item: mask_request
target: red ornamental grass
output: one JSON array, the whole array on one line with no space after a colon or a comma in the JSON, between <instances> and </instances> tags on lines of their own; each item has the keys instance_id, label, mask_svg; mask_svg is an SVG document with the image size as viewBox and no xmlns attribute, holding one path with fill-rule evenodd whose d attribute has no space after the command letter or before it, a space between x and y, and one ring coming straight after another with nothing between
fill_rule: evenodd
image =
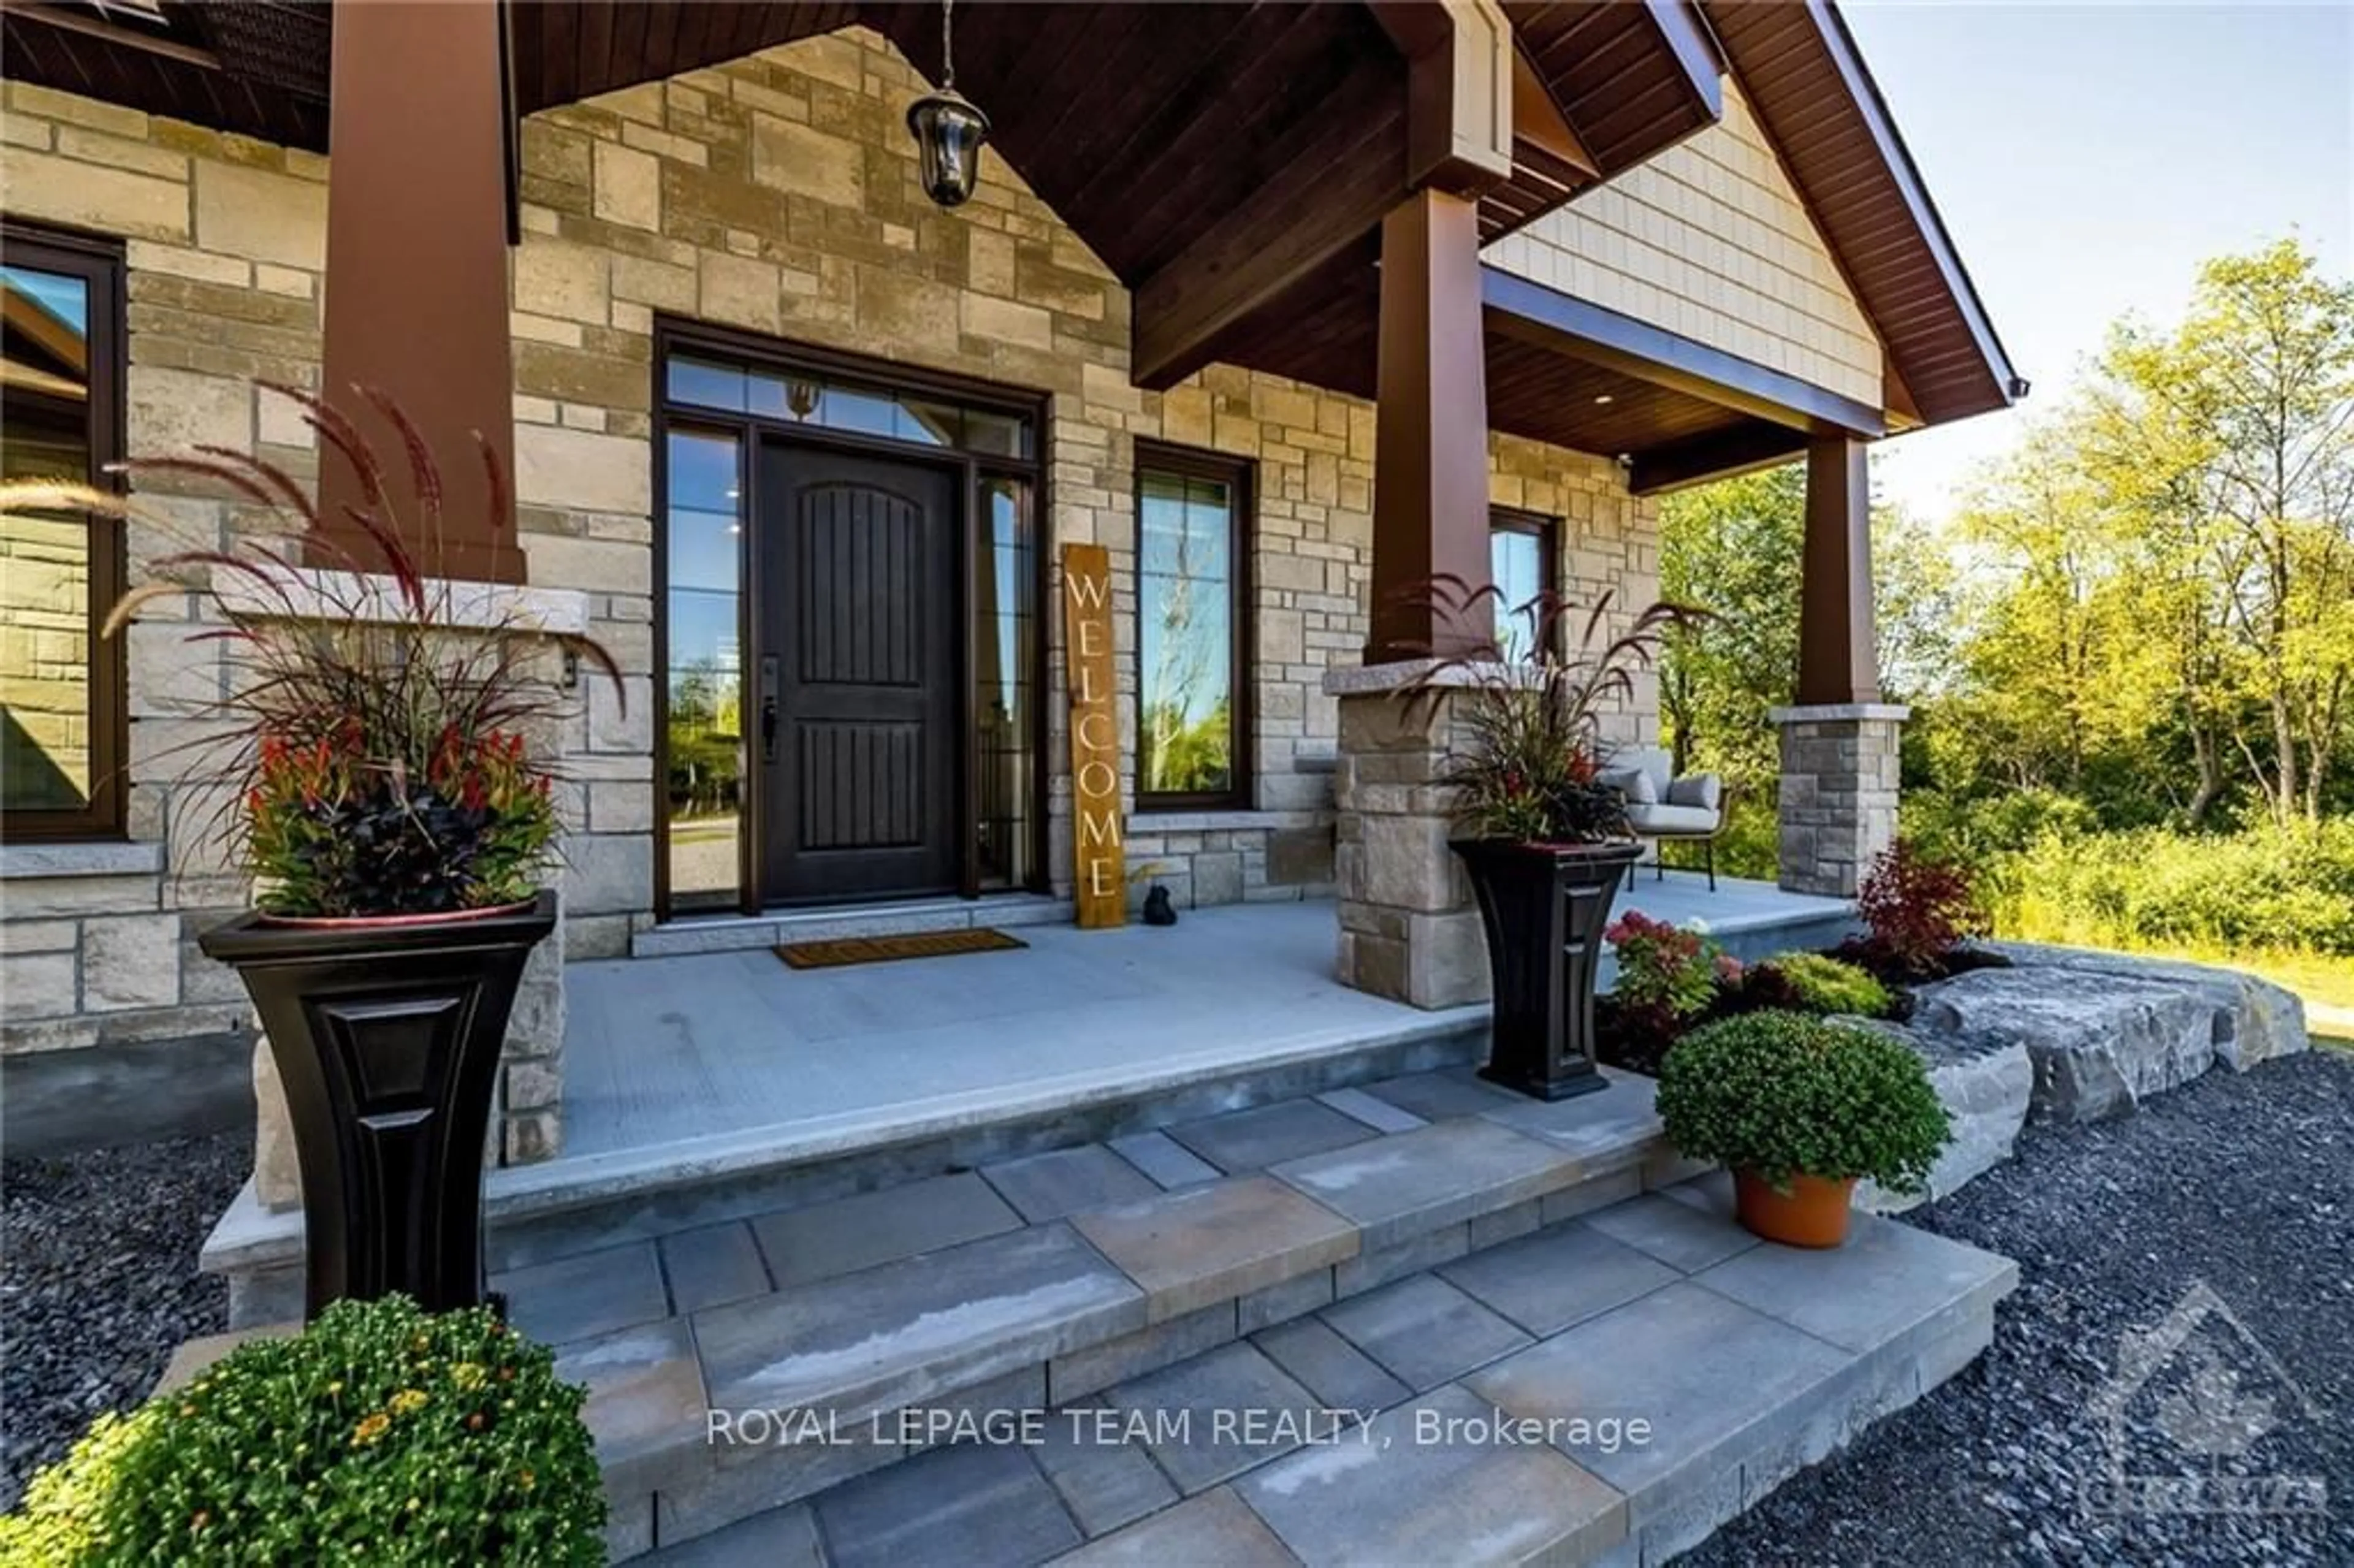
<instances>
[{"instance_id":1,"label":"red ornamental grass","mask_svg":"<svg viewBox=\"0 0 2354 1568\"><path fill-rule=\"evenodd\" d=\"M182 749L183 800L216 802L214 815L193 828L231 839L262 885L263 906L290 916L422 913L506 903L535 887L555 840L551 758L533 754L532 738L557 735L578 700L554 683L555 653L571 654L623 690L619 665L595 640L540 624L521 600L425 577L417 545L440 539L445 497L441 469L411 418L380 391L355 389L398 432L407 482L400 495L364 435L346 415L310 393L278 386L318 439L323 458L351 466L363 500L327 520L303 483L278 465L217 446L121 465L133 482L167 475L244 503L237 530L154 558L155 579L123 596L105 622L110 636L160 603L180 620L191 597L203 606L191 642L222 644L228 667L220 699L185 705L201 737ZM172 537L178 526L120 493L29 481L0 487L0 514L54 515L62 512L134 519L145 533ZM477 440L494 537L513 537L512 491L495 450ZM334 557L330 570L297 564L277 543L294 536Z\"/></svg>"}]
</instances>

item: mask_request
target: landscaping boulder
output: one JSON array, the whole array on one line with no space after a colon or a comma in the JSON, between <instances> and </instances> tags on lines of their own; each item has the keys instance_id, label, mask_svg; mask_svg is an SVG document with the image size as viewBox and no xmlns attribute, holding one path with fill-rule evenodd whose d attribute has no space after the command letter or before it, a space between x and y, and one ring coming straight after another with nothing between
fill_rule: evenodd
<instances>
[{"instance_id":1,"label":"landscaping boulder","mask_svg":"<svg viewBox=\"0 0 2354 1568\"><path fill-rule=\"evenodd\" d=\"M1925 1059L1934 1088L1951 1117L1954 1139L1932 1168L1925 1193L1895 1193L1867 1181L1858 1185L1855 1205L1878 1213L1897 1213L1950 1193L2009 1157L2028 1113L2035 1081L2034 1068L2025 1044L2017 1038L1988 1034L1956 1036L1935 1034L1885 1021L1852 1019L1841 1021L1897 1036Z\"/></svg>"},{"instance_id":2,"label":"landscaping boulder","mask_svg":"<svg viewBox=\"0 0 2354 1568\"><path fill-rule=\"evenodd\" d=\"M2041 1117L2069 1122L2091 1120L2132 1110L2144 1097L2179 1086L2205 1072L2217 1056L2218 1005L2205 991L2177 982L2032 963L2017 968L1976 969L1917 991L1912 1029L1933 1038L1965 1040L1986 1037L2014 1040L2024 1045L2034 1065L2033 1113Z\"/></svg>"},{"instance_id":3,"label":"landscaping boulder","mask_svg":"<svg viewBox=\"0 0 2354 1568\"><path fill-rule=\"evenodd\" d=\"M2217 1059L2236 1071L2245 1071L2262 1062L2307 1050L2308 1040L2304 1004L2296 994L2278 985L2233 969L2196 963L2033 943L2006 942L1988 944L2019 964L2160 981L2195 990L2215 1007L2214 1047Z\"/></svg>"}]
</instances>

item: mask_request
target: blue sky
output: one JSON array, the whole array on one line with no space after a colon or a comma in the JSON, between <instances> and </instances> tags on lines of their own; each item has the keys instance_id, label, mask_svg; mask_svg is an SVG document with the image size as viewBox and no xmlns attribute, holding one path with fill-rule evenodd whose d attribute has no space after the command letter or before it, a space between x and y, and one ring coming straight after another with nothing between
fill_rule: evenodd
<instances>
[{"instance_id":1,"label":"blue sky","mask_svg":"<svg viewBox=\"0 0 2354 1568\"><path fill-rule=\"evenodd\" d=\"M2016 366L2035 384L2026 408L2056 404L2115 317L2131 311L2163 323L2179 314L2200 260L2296 234L2337 277L2354 275L2354 5L1925 4L1911 0L1849 0L1842 7ZM1925 517L1946 516L1973 468L2016 440L2022 416L2011 412L1907 436L1875 450L1874 474L1883 492Z\"/></svg>"}]
</instances>

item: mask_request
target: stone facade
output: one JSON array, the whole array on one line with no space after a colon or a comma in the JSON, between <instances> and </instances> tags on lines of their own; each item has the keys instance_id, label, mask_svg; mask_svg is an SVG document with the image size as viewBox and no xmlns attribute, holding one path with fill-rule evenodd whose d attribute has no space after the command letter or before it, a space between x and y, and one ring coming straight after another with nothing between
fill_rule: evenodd
<instances>
[{"instance_id":1,"label":"stone facade","mask_svg":"<svg viewBox=\"0 0 2354 1568\"><path fill-rule=\"evenodd\" d=\"M653 724L656 321L693 321L1046 394L1044 545L1104 544L1113 563L1123 740L1133 761L1135 442L1140 438L1248 459L1253 463L1253 795L1247 811L1129 815L1129 865L1159 864L1181 904L1319 895L1332 888L1331 793L1341 715L1321 678L1361 659L1370 575L1373 408L1365 401L1220 365L1162 394L1131 386L1129 298L1109 271L991 153L971 203L944 213L922 196L903 112L926 84L878 36L855 28L533 116L522 127L522 239L513 254L517 493L531 585L582 596L587 625L624 670L624 701L592 683L566 742L566 958L620 957L653 924L659 788ZM145 455L207 442L262 453L309 477L317 461L306 431L254 379L318 385L326 160L13 82L0 162L11 216L124 238L128 259L130 450ZM192 954L203 922L243 903L244 885L191 823L209 802L174 783L173 749L191 736L179 699L218 692L223 671L211 653L181 647L194 606L164 602L132 629L132 860L82 854L75 876L9 863L7 1047L14 1052L243 1028L248 1012L234 977ZM1499 436L1490 442L1493 500L1557 518L1564 588L1583 600L1610 592L1622 617L1656 596L1658 520L1607 459ZM132 577L165 549L224 542L256 519L200 483L141 486L172 526L130 537ZM1057 595L1048 594L1047 866L1066 885L1072 857ZM557 1143L552 1059L509 1075L509 1147L511 1158L541 1153ZM1647 686L1615 721L1625 739L1656 739L1656 696Z\"/></svg>"},{"instance_id":2,"label":"stone facade","mask_svg":"<svg viewBox=\"0 0 2354 1568\"><path fill-rule=\"evenodd\" d=\"M1776 708L1769 715L1780 732L1779 885L1792 891L1852 898L1872 862L1894 840L1901 780L1900 729L1910 710L1899 705L1861 704Z\"/></svg>"},{"instance_id":3,"label":"stone facade","mask_svg":"<svg viewBox=\"0 0 2354 1568\"><path fill-rule=\"evenodd\" d=\"M1735 81L1727 78L1722 120L1495 244L1488 259L1509 270L1874 407L1882 401L1883 347Z\"/></svg>"},{"instance_id":4,"label":"stone facade","mask_svg":"<svg viewBox=\"0 0 2354 1568\"><path fill-rule=\"evenodd\" d=\"M316 442L288 402L256 387L260 380L318 386L327 164L315 156L13 81L7 85L0 175L11 217L120 238L124 243L127 316L126 446L134 456L166 454L207 443L270 459L308 484L316 478ZM220 694L228 673L220 643L186 641L206 627L194 595L150 602L125 635L130 729L128 843L10 844L0 852L0 933L7 1007L0 1044L11 1056L86 1046L172 1048L175 1043L250 1031L251 1011L239 980L196 949L197 936L246 903L247 885L213 824L220 796L183 776L203 761L207 728L191 708ZM496 1143L509 1160L544 1158L561 1139L555 1097L562 1028L559 935L536 959L518 1001ZM143 582L154 558L272 531L275 521L201 477L145 473L133 482L143 514L125 529L130 577ZM10 593L24 588L11 547Z\"/></svg>"},{"instance_id":5,"label":"stone facade","mask_svg":"<svg viewBox=\"0 0 2354 1568\"><path fill-rule=\"evenodd\" d=\"M301 474L314 470L306 434L254 380L317 384L325 160L18 82L6 83L0 171L9 217L122 239L127 262L127 447L140 455L209 443L275 457ZM246 1030L250 1012L237 979L196 952L197 934L245 901L244 885L217 840L202 830L218 799L179 779L202 728L186 716L189 701L219 694L223 675L220 645L185 641L199 626L192 598L153 602L126 634L130 723L128 844L11 844L0 853L0 930L7 1007L0 1044L11 1055L86 1046L134 1047ZM158 555L224 545L255 518L220 489L185 476L143 475L134 487L154 521L129 526L126 555L134 581Z\"/></svg>"},{"instance_id":6,"label":"stone facade","mask_svg":"<svg viewBox=\"0 0 2354 1568\"><path fill-rule=\"evenodd\" d=\"M1443 1008L1487 1001L1491 988L1483 932L1466 871L1450 850L1452 792L1443 782L1450 754L1458 747L1458 694L1449 690L1410 691L1424 667L1410 663L1335 673L1328 683L1341 705L1341 730L1336 799L1341 812L1337 853L1339 918L1338 975L1351 986L1425 1008Z\"/></svg>"},{"instance_id":7,"label":"stone facade","mask_svg":"<svg viewBox=\"0 0 2354 1568\"><path fill-rule=\"evenodd\" d=\"M797 343L1047 392L1049 546L1097 542L1111 553L1123 749L1134 758L1134 441L1140 438L1249 459L1254 464L1255 774L1250 810L1158 814L1128 812L1129 867L1155 866L1181 906L1326 893L1336 708L1319 684L1325 670L1361 657L1370 568L1373 406L1277 377L1216 366L1162 395L1129 384L1129 300L1115 278L993 153L971 203L944 213L922 195L904 110L928 85L876 35L856 28L535 116L525 125L525 242L516 253L517 441L533 583L589 589L593 630L622 657L635 715L651 683L652 398L655 315L715 323ZM1607 461L1500 436L1491 443L1495 501L1562 518L1568 588L1639 607L1657 593L1657 514L1630 497ZM593 796L574 844L573 956L616 955L652 922L653 781L651 732L601 726L592 708L586 742ZM1066 894L1072 853L1059 631L1050 627L1048 867ZM1657 730L1648 693L1627 725Z\"/></svg>"}]
</instances>

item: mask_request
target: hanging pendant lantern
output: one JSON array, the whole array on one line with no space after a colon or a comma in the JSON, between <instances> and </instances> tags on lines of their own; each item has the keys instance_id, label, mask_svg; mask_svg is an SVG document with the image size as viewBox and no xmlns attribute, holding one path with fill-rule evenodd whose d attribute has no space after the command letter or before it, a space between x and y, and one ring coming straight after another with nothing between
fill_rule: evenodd
<instances>
[{"instance_id":1,"label":"hanging pendant lantern","mask_svg":"<svg viewBox=\"0 0 2354 1568\"><path fill-rule=\"evenodd\" d=\"M978 185L980 154L991 130L985 113L955 90L952 48L952 0L943 0L943 78L941 90L917 100L908 109L907 122L919 148L921 182L928 197L944 209L952 209L968 200Z\"/></svg>"}]
</instances>

